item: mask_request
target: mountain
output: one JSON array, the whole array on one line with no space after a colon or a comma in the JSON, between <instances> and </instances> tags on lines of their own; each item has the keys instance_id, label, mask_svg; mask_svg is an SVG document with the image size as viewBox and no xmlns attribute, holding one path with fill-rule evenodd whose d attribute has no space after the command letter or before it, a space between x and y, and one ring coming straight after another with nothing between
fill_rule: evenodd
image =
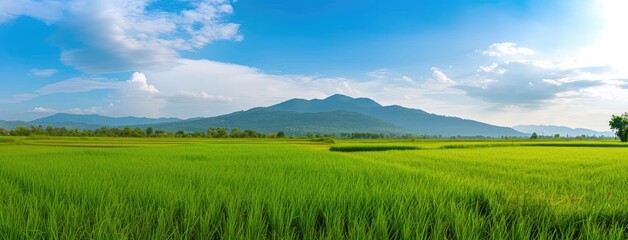
<instances>
[{"instance_id":1,"label":"mountain","mask_svg":"<svg viewBox=\"0 0 628 240\"><path fill-rule=\"evenodd\" d=\"M418 134L453 136L489 136L493 137L508 136L521 136L526 135L510 128L491 125L477 121L453 117L444 116L433 114L417 109L407 108L395 105L391 106L383 106L373 100L366 98L353 98L343 95L337 94L324 99L305 100L303 99L294 99L268 107L268 109L282 111L292 111L302 113L316 113L341 110L360 113L392 124L413 133Z\"/></svg>"},{"instance_id":2,"label":"mountain","mask_svg":"<svg viewBox=\"0 0 628 240\"><path fill-rule=\"evenodd\" d=\"M63 127L69 129L96 129L102 127L101 125L90 124L70 122L54 123L39 123L35 122L13 121L4 121L0 120L0 128L10 129L14 129L18 126L23 126L28 127L40 125L45 127L46 126L58 127L59 128Z\"/></svg>"},{"instance_id":3,"label":"mountain","mask_svg":"<svg viewBox=\"0 0 628 240\"><path fill-rule=\"evenodd\" d=\"M267 107L260 107L215 117L182 120L175 118L165 118L153 119L149 118L127 117L118 118L94 115L57 114L39 119L26 123L22 122L17 125L47 125L70 128L94 129L102 126L119 127L126 126L176 131L180 130L205 132L210 127L249 129L261 132L274 132L283 131L290 135L302 135L310 132L317 133L350 133L354 132L375 133L430 135L453 136L487 136L491 137L512 136L529 136L511 128L496 126L472 120L434 114L418 109L406 108L398 105L384 106L368 98L352 98L344 95L336 94L324 99L293 99Z\"/></svg>"},{"instance_id":4,"label":"mountain","mask_svg":"<svg viewBox=\"0 0 628 240\"><path fill-rule=\"evenodd\" d=\"M18 126L29 126L29 123L21 121L8 121L0 120L0 128L9 129L13 129Z\"/></svg>"},{"instance_id":5,"label":"mountain","mask_svg":"<svg viewBox=\"0 0 628 240\"><path fill-rule=\"evenodd\" d=\"M150 124L181 121L181 119L175 118L156 118L158 119L151 118L129 117L110 117L93 114L91 115L83 115L73 114L59 113L54 115L34 120L30 122L31 125L35 124L48 125L68 124L72 123L77 124L82 124L96 126L108 126L113 127L135 125Z\"/></svg>"},{"instance_id":6,"label":"mountain","mask_svg":"<svg viewBox=\"0 0 628 240\"><path fill-rule=\"evenodd\" d=\"M303 135L310 132L317 133L364 132L402 134L409 133L408 131L378 119L354 112L342 111L332 111L316 113L301 113L290 111L279 111L263 108L256 108L246 111L242 111L215 117L182 121L178 122L146 125L140 127L146 127L150 126L156 129L168 130L175 131L179 130L194 131L206 131L208 127L234 128L247 129L262 132L274 132L283 131L290 135Z\"/></svg>"},{"instance_id":7,"label":"mountain","mask_svg":"<svg viewBox=\"0 0 628 240\"><path fill-rule=\"evenodd\" d=\"M579 136L583 135L592 136L606 136L613 137L614 133L609 131L607 132L601 132L589 129L581 128L571 128L563 126L545 125L520 125L512 127L512 128L518 131L530 134L534 132L538 134L551 136L556 134L560 134L562 136Z\"/></svg>"},{"instance_id":8,"label":"mountain","mask_svg":"<svg viewBox=\"0 0 628 240\"><path fill-rule=\"evenodd\" d=\"M178 122L144 125L138 127L150 127L166 130L206 131L208 127L218 127L248 129L263 132L271 132L284 131L289 134L304 134L310 132L321 133L366 132L370 133L419 134L450 136L489 136L493 137L508 136L528 136L509 128L490 125L476 121L433 114L417 109L406 108L399 106L384 106L368 98L353 98L338 94L324 99L307 100L303 99L293 99L268 107L260 107L248 110L210 118L184 120Z\"/></svg>"}]
</instances>

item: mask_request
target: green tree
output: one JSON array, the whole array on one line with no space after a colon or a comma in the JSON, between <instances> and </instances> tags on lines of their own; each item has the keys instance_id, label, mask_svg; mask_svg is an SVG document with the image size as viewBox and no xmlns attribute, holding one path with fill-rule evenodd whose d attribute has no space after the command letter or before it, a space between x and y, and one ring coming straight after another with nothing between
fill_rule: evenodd
<instances>
[{"instance_id":1,"label":"green tree","mask_svg":"<svg viewBox=\"0 0 628 240\"><path fill-rule=\"evenodd\" d=\"M285 132L284 131L281 131L277 132L277 137L280 138L285 138L286 136Z\"/></svg>"},{"instance_id":2,"label":"green tree","mask_svg":"<svg viewBox=\"0 0 628 240\"><path fill-rule=\"evenodd\" d=\"M152 127L148 127L145 132L147 133L145 134L149 137L151 137L153 135L153 131L154 132Z\"/></svg>"},{"instance_id":3,"label":"green tree","mask_svg":"<svg viewBox=\"0 0 628 240\"><path fill-rule=\"evenodd\" d=\"M229 134L228 133L228 129L226 128L218 128L216 134L215 138L228 138Z\"/></svg>"},{"instance_id":4,"label":"green tree","mask_svg":"<svg viewBox=\"0 0 628 240\"><path fill-rule=\"evenodd\" d=\"M557 139L560 138L560 134L555 134L554 137L555 138Z\"/></svg>"},{"instance_id":5,"label":"green tree","mask_svg":"<svg viewBox=\"0 0 628 240\"><path fill-rule=\"evenodd\" d=\"M240 129L238 128L235 128L231 129L230 137L235 138L240 138L244 137Z\"/></svg>"},{"instance_id":6,"label":"green tree","mask_svg":"<svg viewBox=\"0 0 628 240\"><path fill-rule=\"evenodd\" d=\"M31 134L31 130L28 128L24 126L18 126L13 130L11 130L10 134L13 136L29 136Z\"/></svg>"},{"instance_id":7,"label":"green tree","mask_svg":"<svg viewBox=\"0 0 628 240\"><path fill-rule=\"evenodd\" d=\"M46 133L42 126L40 125L36 126L31 126L31 134L34 135L45 135Z\"/></svg>"},{"instance_id":8,"label":"green tree","mask_svg":"<svg viewBox=\"0 0 628 240\"><path fill-rule=\"evenodd\" d=\"M122 134L121 132L122 136L124 136L128 137L132 136L133 132L133 131L134 130L129 127L125 127L122 132Z\"/></svg>"},{"instance_id":9,"label":"green tree","mask_svg":"<svg viewBox=\"0 0 628 240\"><path fill-rule=\"evenodd\" d=\"M137 137L144 137L146 136L146 132L142 129L138 127L133 130L132 136Z\"/></svg>"},{"instance_id":10,"label":"green tree","mask_svg":"<svg viewBox=\"0 0 628 240\"><path fill-rule=\"evenodd\" d=\"M538 139L538 134L535 132L533 132L530 138L531 139Z\"/></svg>"},{"instance_id":11,"label":"green tree","mask_svg":"<svg viewBox=\"0 0 628 240\"><path fill-rule=\"evenodd\" d=\"M612 130L614 130L617 136L620 140L622 142L627 142L628 140L628 113L625 113L621 115L612 115L610 122L609 120L609 125Z\"/></svg>"},{"instance_id":12,"label":"green tree","mask_svg":"<svg viewBox=\"0 0 628 240\"><path fill-rule=\"evenodd\" d=\"M177 137L185 137L185 132L184 130L180 130L176 132L175 135Z\"/></svg>"}]
</instances>

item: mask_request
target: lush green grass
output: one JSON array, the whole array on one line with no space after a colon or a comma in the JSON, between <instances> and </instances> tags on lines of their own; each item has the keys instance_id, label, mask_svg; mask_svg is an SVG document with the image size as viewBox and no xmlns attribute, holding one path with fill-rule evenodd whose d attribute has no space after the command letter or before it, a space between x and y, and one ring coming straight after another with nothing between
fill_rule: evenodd
<instances>
[{"instance_id":1,"label":"lush green grass","mask_svg":"<svg viewBox=\"0 0 628 240\"><path fill-rule=\"evenodd\" d=\"M414 142L354 141L339 142L338 146L417 146L421 151L352 152L330 152L328 143L288 140L242 140L81 138L0 138L0 239L253 239L422 239L505 239L553 238L564 239L626 239L628 227L628 148L595 146L590 144L610 144L606 142L548 142L559 146L521 146L540 142L451 142L429 141ZM483 145L479 147L440 149L446 145Z\"/></svg>"}]
</instances>

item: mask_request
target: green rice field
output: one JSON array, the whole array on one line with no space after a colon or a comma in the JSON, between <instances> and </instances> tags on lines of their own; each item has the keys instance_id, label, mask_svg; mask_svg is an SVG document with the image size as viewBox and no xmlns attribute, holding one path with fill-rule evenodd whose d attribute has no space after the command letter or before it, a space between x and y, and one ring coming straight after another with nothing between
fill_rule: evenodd
<instances>
[{"instance_id":1,"label":"green rice field","mask_svg":"<svg viewBox=\"0 0 628 240\"><path fill-rule=\"evenodd\" d=\"M210 139L5 137L0 139L0 239L624 239L628 238L628 145L610 141L487 141L337 140L333 143L303 140L239 139L214 140Z\"/></svg>"}]
</instances>

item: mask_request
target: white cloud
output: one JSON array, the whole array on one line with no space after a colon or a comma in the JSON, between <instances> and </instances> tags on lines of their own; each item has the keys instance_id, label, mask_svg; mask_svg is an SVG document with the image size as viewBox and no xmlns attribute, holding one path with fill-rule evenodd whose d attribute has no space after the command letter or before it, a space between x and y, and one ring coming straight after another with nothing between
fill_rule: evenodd
<instances>
[{"instance_id":1,"label":"white cloud","mask_svg":"<svg viewBox=\"0 0 628 240\"><path fill-rule=\"evenodd\" d=\"M149 84L145 75L140 72L134 72L129 80L123 82L101 77L83 78L79 77L73 78L46 85L35 91L36 95L46 95L60 93L74 93L89 92L95 90L113 90L143 92L154 94L159 93L158 89L153 85Z\"/></svg>"},{"instance_id":2,"label":"white cloud","mask_svg":"<svg viewBox=\"0 0 628 240\"><path fill-rule=\"evenodd\" d=\"M39 107L35 107L29 112L40 113L54 113L58 111L56 110L51 108Z\"/></svg>"},{"instance_id":3,"label":"white cloud","mask_svg":"<svg viewBox=\"0 0 628 240\"><path fill-rule=\"evenodd\" d=\"M486 50L480 51L483 55L494 57L502 57L506 58L515 57L522 57L534 55L535 51L529 48L522 47L518 47L517 44L510 42L504 42L500 43L494 43L489 46Z\"/></svg>"},{"instance_id":4,"label":"white cloud","mask_svg":"<svg viewBox=\"0 0 628 240\"><path fill-rule=\"evenodd\" d=\"M227 0L196 0L178 4L189 4L192 8L176 12L167 12L160 10L149 10L150 5L155 3L151 0L89 0L53 1L14 0L0 2L0 22L10 20L22 15L30 16L56 26L65 38L55 40L62 48L61 61L86 73L99 73L122 72L140 69L167 69L175 65L181 51L197 49L218 40L232 40L239 41L243 39L239 31L239 25L226 20L229 15L233 14L233 9Z\"/></svg>"},{"instance_id":5,"label":"white cloud","mask_svg":"<svg viewBox=\"0 0 628 240\"><path fill-rule=\"evenodd\" d=\"M109 96L110 100L107 100L106 107L98 106L87 108L72 108L63 112L82 114L105 113L113 115L122 116L134 115L139 116L158 117L162 115L160 109L162 108L165 101L158 96L159 92L155 86L149 83L144 74L136 71L129 80L124 81L120 81L113 79L93 77L91 78L72 78L43 86L32 93L17 94L8 99L0 99L0 104L9 103L17 103L31 100L40 96L55 94L68 94L89 92L97 90L106 90L110 91ZM31 111L46 111L42 108L38 108Z\"/></svg>"},{"instance_id":6,"label":"white cloud","mask_svg":"<svg viewBox=\"0 0 628 240\"><path fill-rule=\"evenodd\" d=\"M56 69L32 69L30 73L38 77L49 77L57 73L59 71Z\"/></svg>"},{"instance_id":7,"label":"white cloud","mask_svg":"<svg viewBox=\"0 0 628 240\"><path fill-rule=\"evenodd\" d=\"M478 72L493 73L500 74L504 74L507 70L503 68L500 68L500 65L496 63L494 63L488 66L480 66Z\"/></svg>"},{"instance_id":8,"label":"white cloud","mask_svg":"<svg viewBox=\"0 0 628 240\"><path fill-rule=\"evenodd\" d=\"M458 84L457 83L448 77L439 69L435 67L433 67L431 68L432 72L432 79L436 81L439 85L446 87L454 86Z\"/></svg>"},{"instance_id":9,"label":"white cloud","mask_svg":"<svg viewBox=\"0 0 628 240\"><path fill-rule=\"evenodd\" d=\"M148 84L147 79L144 73L138 72L134 72L132 75L131 79L127 81L130 84L136 87L136 89L154 94L159 93L159 92L155 87L155 86Z\"/></svg>"},{"instance_id":10,"label":"white cloud","mask_svg":"<svg viewBox=\"0 0 628 240\"><path fill-rule=\"evenodd\" d=\"M532 61L509 61L499 64L494 64L490 66L480 66L476 74L465 79L456 87L465 91L467 95L485 100L492 103L508 105L516 105L535 108L541 107L540 103L549 101L559 97L561 93L594 87L604 85L604 74L608 69L603 66L599 67L574 67L559 62L543 61Z\"/></svg>"},{"instance_id":11,"label":"white cloud","mask_svg":"<svg viewBox=\"0 0 628 240\"><path fill-rule=\"evenodd\" d=\"M400 78L403 80L410 83L414 82L414 80L410 77L406 75L404 75Z\"/></svg>"}]
</instances>

